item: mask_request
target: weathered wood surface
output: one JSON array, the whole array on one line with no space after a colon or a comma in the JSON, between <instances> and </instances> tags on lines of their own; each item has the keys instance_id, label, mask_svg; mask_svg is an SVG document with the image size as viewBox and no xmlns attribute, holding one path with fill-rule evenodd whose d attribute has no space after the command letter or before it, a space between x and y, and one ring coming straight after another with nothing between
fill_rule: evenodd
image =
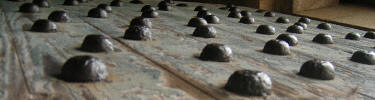
<instances>
[{"instance_id":1,"label":"weathered wood surface","mask_svg":"<svg viewBox=\"0 0 375 100\"><path fill-rule=\"evenodd\" d=\"M184 99L220 99L224 100L231 99L374 99L375 75L373 66L356 63L348 60L354 51L361 50L373 50L374 40L362 38L358 41L352 41L343 39L346 33L353 32L365 33L363 31L337 25L333 25L334 29L330 31L320 30L315 28L321 21L313 21L304 33L296 35L300 42L298 46L291 48L293 54L288 56L279 56L271 55L260 52L267 41L276 38L277 35L268 36L254 33L257 26L263 24L269 24L275 26L278 33L285 33L286 28L293 24L278 24L274 21L280 16L288 17L293 23L297 21L298 17L276 13L277 17L265 18L262 13L254 13L255 9L247 8L242 8L253 12L253 16L256 20L255 24L247 25L238 23L239 19L227 18L228 11L219 10L223 5L192 3L186 3L191 7L173 7L172 11L159 11L160 18L151 19L153 23L153 41L140 41L126 40L121 38L128 26L131 19L141 14L140 10L143 5L137 5L124 2L124 7L113 7L113 13L109 13L109 17L104 19L87 18L87 12L101 3L111 2L98 0L80 4L76 6L61 6L63 0L50 1L51 8L41 8L41 12L33 14L23 14L17 11L22 2L12 2L4 0L0 2L1 15L0 19L1 43L1 64L0 99L8 100L29 99L90 99L111 99L115 100L122 99L165 99L169 100ZM62 64L69 58L77 55L92 55L99 58L105 62L110 73L110 78L102 82L88 83L73 83L60 80L54 76L59 73ZM242 96L227 92L223 87L231 73L240 69L249 69L263 71L271 76L273 83L273 94L265 98ZM217 29L218 37L214 39L199 38L191 36L194 29L186 26L188 20L197 14L193 10L196 5L203 5L220 18L220 24L212 25ZM324 81L307 78L296 75L301 65L306 61L313 59L319 59L331 61L336 67L336 80ZM85 53L77 50L83 39L87 34L102 34L111 38L117 50L115 53ZM226 63L202 61L196 58L207 43L221 43L229 45L234 53L234 61ZM58 33L41 33L28 31L33 22L39 19L45 19L54 10L66 10L72 19L71 23L57 23ZM322 45L311 42L312 38L319 33L325 33L333 35L336 44L330 45ZM159 1L148 0L144 3L156 6Z\"/></svg>"}]
</instances>

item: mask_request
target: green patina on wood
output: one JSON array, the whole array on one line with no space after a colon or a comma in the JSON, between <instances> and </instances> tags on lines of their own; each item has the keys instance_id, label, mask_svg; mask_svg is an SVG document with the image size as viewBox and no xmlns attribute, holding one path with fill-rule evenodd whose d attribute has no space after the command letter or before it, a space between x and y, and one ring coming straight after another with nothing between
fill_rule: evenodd
<instances>
[{"instance_id":1,"label":"green patina on wood","mask_svg":"<svg viewBox=\"0 0 375 100\"><path fill-rule=\"evenodd\" d=\"M264 71L273 79L273 93L265 99L374 99L375 92L374 88L375 76L373 66L356 63L349 60L353 52L359 50L373 50L374 40L363 38L359 41L352 41L344 39L346 33L353 32L365 33L363 31L337 25L333 25L333 30L327 31L314 28L321 22L314 20L302 34L296 34L299 40L299 44L291 49L293 54L286 56L278 56L267 54L261 52L264 45L268 40L274 39L279 35L263 35L255 33L257 26L264 24L269 24L275 26L278 34L287 33L286 28L294 23L280 24L275 23L277 17L287 17L293 22L298 21L298 17L277 13L275 18L263 17L263 13L255 13L255 9L242 7L241 9L251 11L256 22L249 25L238 23L239 19L225 17L230 12L218 9L224 5L183 2L189 4L186 8L173 6L172 11L158 11L161 17L152 19L153 26L151 30L154 39L150 41L138 41L121 39L132 18L142 15L140 10L144 5L129 4L126 0L123 7L112 7L113 11L108 18L100 19L86 17L89 10L101 3L107 3L111 1L92 1L74 6L62 6L63 0L49 1L52 8L41 8L41 12L33 14L23 14L17 11L22 2L12 2L4 0L0 3L1 14L0 21L0 44L1 65L0 72L1 76L0 87L0 99L8 100L15 99L111 99L115 100L122 99L165 99L169 100L184 99L264 99L260 97L250 97L237 95L226 91L223 88L229 76L236 70L245 69ZM92 83L71 83L57 79L54 75L58 74L62 65L67 59L77 55L91 55L97 57L107 64L110 76L106 81ZM195 37L191 36L195 28L185 26L189 20L197 14L192 10L199 5L203 5L220 18L220 24L213 24L217 31L217 38L209 39ZM296 75L303 63L312 59L319 59L331 61L336 67L336 80L324 81L306 78ZM66 10L72 19L71 23L57 23L58 33L40 33L27 31L36 19L45 19L54 10ZM113 53L88 53L77 50L84 38L87 34L101 34L110 37L118 51ZM207 43L222 43L231 47L234 53L234 61L227 63L202 61L196 58ZM319 33L325 33L334 36L335 45L322 45L311 42L312 38ZM156 7L159 1L145 0L145 4L150 4Z\"/></svg>"}]
</instances>

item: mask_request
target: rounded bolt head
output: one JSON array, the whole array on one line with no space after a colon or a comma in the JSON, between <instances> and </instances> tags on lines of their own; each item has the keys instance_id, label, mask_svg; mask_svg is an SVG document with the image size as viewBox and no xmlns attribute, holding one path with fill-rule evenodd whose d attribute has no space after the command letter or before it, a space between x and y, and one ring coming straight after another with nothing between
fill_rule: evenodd
<instances>
[{"instance_id":1,"label":"rounded bolt head","mask_svg":"<svg viewBox=\"0 0 375 100\"><path fill-rule=\"evenodd\" d=\"M288 43L284 41L280 40L271 40L269 41L265 44L265 45L263 49L263 52L266 53L277 55L289 55L290 53L290 48Z\"/></svg>"},{"instance_id":2,"label":"rounded bolt head","mask_svg":"<svg viewBox=\"0 0 375 100\"><path fill-rule=\"evenodd\" d=\"M371 31L368 31L364 36L365 38L374 39L375 39L375 32Z\"/></svg>"},{"instance_id":3,"label":"rounded bolt head","mask_svg":"<svg viewBox=\"0 0 375 100\"><path fill-rule=\"evenodd\" d=\"M97 18L104 18L108 17L107 13L108 12L103 9L98 8L95 8L91 9L88 13L88 17Z\"/></svg>"},{"instance_id":4,"label":"rounded bolt head","mask_svg":"<svg viewBox=\"0 0 375 100\"><path fill-rule=\"evenodd\" d=\"M109 39L109 38L102 35L87 35L84 40L81 46L80 50L86 51L89 52L112 52L114 51L113 44Z\"/></svg>"},{"instance_id":5,"label":"rounded bolt head","mask_svg":"<svg viewBox=\"0 0 375 100\"><path fill-rule=\"evenodd\" d=\"M248 24L254 24L255 23L255 19L253 17L245 16L241 18L239 22L239 23Z\"/></svg>"},{"instance_id":6,"label":"rounded bolt head","mask_svg":"<svg viewBox=\"0 0 375 100\"><path fill-rule=\"evenodd\" d=\"M227 3L229 4L226 4L226 8L230 8L235 7L235 5L231 3Z\"/></svg>"},{"instance_id":7,"label":"rounded bolt head","mask_svg":"<svg viewBox=\"0 0 375 100\"><path fill-rule=\"evenodd\" d=\"M141 16L147 18L155 18L159 17L159 13L155 11L147 11L143 12Z\"/></svg>"},{"instance_id":8,"label":"rounded bolt head","mask_svg":"<svg viewBox=\"0 0 375 100\"><path fill-rule=\"evenodd\" d=\"M332 28L331 24L326 23L322 23L318 25L317 28L327 30L333 29Z\"/></svg>"},{"instance_id":9,"label":"rounded bolt head","mask_svg":"<svg viewBox=\"0 0 375 100\"><path fill-rule=\"evenodd\" d=\"M238 8L236 7L233 7L229 8L229 11L232 12L238 12L242 11Z\"/></svg>"},{"instance_id":10,"label":"rounded bolt head","mask_svg":"<svg viewBox=\"0 0 375 100\"><path fill-rule=\"evenodd\" d=\"M142 7L141 12L151 11L155 11L156 9L157 8L150 6L152 5L146 5Z\"/></svg>"},{"instance_id":11,"label":"rounded bolt head","mask_svg":"<svg viewBox=\"0 0 375 100\"><path fill-rule=\"evenodd\" d=\"M281 23L286 24L290 22L290 20L284 17L279 17L276 21L277 23Z\"/></svg>"},{"instance_id":12,"label":"rounded bolt head","mask_svg":"<svg viewBox=\"0 0 375 100\"><path fill-rule=\"evenodd\" d=\"M130 24L130 28L132 26L145 26L149 28L152 28L152 23L148 18L140 17L135 17L135 18L131 20Z\"/></svg>"},{"instance_id":13,"label":"rounded bolt head","mask_svg":"<svg viewBox=\"0 0 375 100\"><path fill-rule=\"evenodd\" d=\"M44 19L40 19L35 22L34 23L31 28L31 31L36 32L44 32L46 33L51 32L55 32L57 31L57 27L55 23L49 20Z\"/></svg>"},{"instance_id":14,"label":"rounded bolt head","mask_svg":"<svg viewBox=\"0 0 375 100\"><path fill-rule=\"evenodd\" d=\"M240 12L235 11L231 11L228 15L228 17L235 18L241 18L242 16Z\"/></svg>"},{"instance_id":15,"label":"rounded bolt head","mask_svg":"<svg viewBox=\"0 0 375 100\"><path fill-rule=\"evenodd\" d=\"M65 0L63 4L64 5L71 6L78 5L80 3L76 0Z\"/></svg>"},{"instance_id":16,"label":"rounded bolt head","mask_svg":"<svg viewBox=\"0 0 375 100\"><path fill-rule=\"evenodd\" d=\"M266 96L271 94L272 88L272 83L271 79L266 73L257 71L247 70L237 70L239 71L235 71L229 78L225 86L225 89L229 91L243 95L256 96Z\"/></svg>"},{"instance_id":17,"label":"rounded bolt head","mask_svg":"<svg viewBox=\"0 0 375 100\"><path fill-rule=\"evenodd\" d=\"M66 12L64 11L57 10L57 11L52 12L48 17L49 20L56 22L69 22L70 20L70 18Z\"/></svg>"},{"instance_id":18,"label":"rounded bolt head","mask_svg":"<svg viewBox=\"0 0 375 100\"><path fill-rule=\"evenodd\" d=\"M213 15L211 13L205 10L201 11L200 10L197 14L197 17L201 17L202 18L208 15Z\"/></svg>"},{"instance_id":19,"label":"rounded bolt head","mask_svg":"<svg viewBox=\"0 0 375 100\"><path fill-rule=\"evenodd\" d=\"M169 11L173 8L167 3L168 2L162 1L158 4L159 10L165 11Z\"/></svg>"},{"instance_id":20,"label":"rounded bolt head","mask_svg":"<svg viewBox=\"0 0 375 100\"><path fill-rule=\"evenodd\" d=\"M205 19L197 17L193 17L195 18L191 18L187 25L187 26L196 27L203 26L207 25L207 21Z\"/></svg>"},{"instance_id":21,"label":"rounded bolt head","mask_svg":"<svg viewBox=\"0 0 375 100\"><path fill-rule=\"evenodd\" d=\"M288 43L290 47L291 46L296 46L298 44L298 40L296 36L295 35L287 34L280 34L276 39L284 41Z\"/></svg>"},{"instance_id":22,"label":"rounded bolt head","mask_svg":"<svg viewBox=\"0 0 375 100\"><path fill-rule=\"evenodd\" d=\"M111 5L110 7L108 4L100 4L96 7L102 9L104 9L106 11L108 12L106 13L111 13L112 11Z\"/></svg>"},{"instance_id":23,"label":"rounded bolt head","mask_svg":"<svg viewBox=\"0 0 375 100\"><path fill-rule=\"evenodd\" d=\"M304 30L308 29L307 28L307 24L302 22L298 22L293 25L301 26L303 29Z\"/></svg>"},{"instance_id":24,"label":"rounded bolt head","mask_svg":"<svg viewBox=\"0 0 375 100\"><path fill-rule=\"evenodd\" d=\"M266 17L274 17L275 15L275 13L271 12L267 12L263 15Z\"/></svg>"},{"instance_id":25,"label":"rounded bolt head","mask_svg":"<svg viewBox=\"0 0 375 100\"><path fill-rule=\"evenodd\" d=\"M206 26L202 26L196 27L195 31L193 32L193 36L207 38L215 38L216 36L216 29L212 26L204 25Z\"/></svg>"},{"instance_id":26,"label":"rounded bolt head","mask_svg":"<svg viewBox=\"0 0 375 100\"><path fill-rule=\"evenodd\" d=\"M188 5L184 3L180 3L175 6L182 7L188 7Z\"/></svg>"},{"instance_id":27,"label":"rounded bolt head","mask_svg":"<svg viewBox=\"0 0 375 100\"><path fill-rule=\"evenodd\" d=\"M145 26L132 26L128 28L125 32L125 34L123 38L125 39L136 40L151 40L152 38L152 34L149 28Z\"/></svg>"},{"instance_id":28,"label":"rounded bolt head","mask_svg":"<svg viewBox=\"0 0 375 100\"><path fill-rule=\"evenodd\" d=\"M331 80L335 78L335 69L334 65L327 61L315 60L309 60L302 65L298 74L305 77L317 79L324 80Z\"/></svg>"},{"instance_id":29,"label":"rounded bolt head","mask_svg":"<svg viewBox=\"0 0 375 100\"><path fill-rule=\"evenodd\" d=\"M350 32L352 33L348 33L345 37L345 39L354 40L360 40L361 35L358 33Z\"/></svg>"},{"instance_id":30,"label":"rounded bolt head","mask_svg":"<svg viewBox=\"0 0 375 100\"><path fill-rule=\"evenodd\" d=\"M135 4L144 4L144 2L140 0L133 0L131 1L130 2L130 3Z\"/></svg>"},{"instance_id":31,"label":"rounded bolt head","mask_svg":"<svg viewBox=\"0 0 375 100\"><path fill-rule=\"evenodd\" d=\"M113 0L110 4L110 6L120 7L123 6L123 2L120 0Z\"/></svg>"},{"instance_id":32,"label":"rounded bolt head","mask_svg":"<svg viewBox=\"0 0 375 100\"><path fill-rule=\"evenodd\" d=\"M35 4L31 3L25 3L21 5L19 11L23 13L35 13L39 11L39 7Z\"/></svg>"},{"instance_id":33,"label":"rounded bolt head","mask_svg":"<svg viewBox=\"0 0 375 100\"><path fill-rule=\"evenodd\" d=\"M202 60L214 61L221 62L227 62L231 61L232 57L232 51L230 47L226 45L217 43L210 43L212 44L207 44L202 51L199 58Z\"/></svg>"},{"instance_id":34,"label":"rounded bolt head","mask_svg":"<svg viewBox=\"0 0 375 100\"><path fill-rule=\"evenodd\" d=\"M193 10L196 11L208 11L206 10L208 9L203 6L198 6Z\"/></svg>"},{"instance_id":35,"label":"rounded bolt head","mask_svg":"<svg viewBox=\"0 0 375 100\"><path fill-rule=\"evenodd\" d=\"M311 19L306 17L303 17L299 19L298 22L301 22L306 24L310 24L311 23Z\"/></svg>"},{"instance_id":36,"label":"rounded bolt head","mask_svg":"<svg viewBox=\"0 0 375 100\"><path fill-rule=\"evenodd\" d=\"M375 65L375 53L372 51L356 51L352 56L350 60L356 62L364 64L373 65Z\"/></svg>"},{"instance_id":37,"label":"rounded bolt head","mask_svg":"<svg viewBox=\"0 0 375 100\"><path fill-rule=\"evenodd\" d=\"M97 58L91 56L85 55L81 56L76 56L71 58L66 61L61 70L61 75L60 73L61 78L65 80L65 81L74 82L85 82L100 81L105 79L108 77L108 73L106 69L106 65L101 61Z\"/></svg>"},{"instance_id":38,"label":"rounded bolt head","mask_svg":"<svg viewBox=\"0 0 375 100\"><path fill-rule=\"evenodd\" d=\"M246 17L244 16L246 16L250 17L252 14L252 13L246 10L244 10L240 12L242 16Z\"/></svg>"},{"instance_id":39,"label":"rounded bolt head","mask_svg":"<svg viewBox=\"0 0 375 100\"><path fill-rule=\"evenodd\" d=\"M303 27L298 25L291 25L293 26L289 26L286 31L292 33L302 34L303 32Z\"/></svg>"},{"instance_id":40,"label":"rounded bolt head","mask_svg":"<svg viewBox=\"0 0 375 100\"><path fill-rule=\"evenodd\" d=\"M210 24L219 24L220 20L217 16L213 15L206 15L208 16L204 16L204 19Z\"/></svg>"},{"instance_id":41,"label":"rounded bolt head","mask_svg":"<svg viewBox=\"0 0 375 100\"><path fill-rule=\"evenodd\" d=\"M272 35L276 34L275 31L276 33L275 27L274 27L270 25L262 25L258 26L258 27L256 31L256 33L258 33L268 35Z\"/></svg>"},{"instance_id":42,"label":"rounded bolt head","mask_svg":"<svg viewBox=\"0 0 375 100\"><path fill-rule=\"evenodd\" d=\"M48 4L47 0L33 0L33 2L31 3L38 5L40 7L46 8L49 7L49 2Z\"/></svg>"},{"instance_id":43,"label":"rounded bolt head","mask_svg":"<svg viewBox=\"0 0 375 100\"><path fill-rule=\"evenodd\" d=\"M334 43L331 35L326 35L328 34L319 33L321 34L316 35L313 39L312 41L316 43L323 44L333 44Z\"/></svg>"}]
</instances>

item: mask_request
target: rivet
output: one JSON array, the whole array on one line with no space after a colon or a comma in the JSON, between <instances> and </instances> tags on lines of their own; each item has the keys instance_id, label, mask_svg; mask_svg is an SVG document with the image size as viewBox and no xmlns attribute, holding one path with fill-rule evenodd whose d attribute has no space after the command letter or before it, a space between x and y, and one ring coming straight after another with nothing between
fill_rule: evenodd
<instances>
[{"instance_id":1,"label":"rivet","mask_svg":"<svg viewBox=\"0 0 375 100\"><path fill-rule=\"evenodd\" d=\"M133 0L131 1L130 2L130 3L137 4L144 4L144 2L140 0Z\"/></svg>"},{"instance_id":2,"label":"rivet","mask_svg":"<svg viewBox=\"0 0 375 100\"><path fill-rule=\"evenodd\" d=\"M230 14L229 12L228 17L235 18L241 18L242 16L240 12L234 11L230 11Z\"/></svg>"},{"instance_id":3,"label":"rivet","mask_svg":"<svg viewBox=\"0 0 375 100\"><path fill-rule=\"evenodd\" d=\"M310 24L311 23L311 19L306 17L301 17L303 18L300 18L298 22L301 22L306 24Z\"/></svg>"},{"instance_id":4,"label":"rivet","mask_svg":"<svg viewBox=\"0 0 375 100\"><path fill-rule=\"evenodd\" d=\"M317 79L324 80L333 80L335 77L335 69L334 65L327 61L315 60L309 60L302 65L298 74L305 77Z\"/></svg>"},{"instance_id":5,"label":"rivet","mask_svg":"<svg viewBox=\"0 0 375 100\"><path fill-rule=\"evenodd\" d=\"M108 73L106 69L106 65L101 61L98 58L86 55L82 55L84 56L76 56L71 58L66 61L61 70L61 74L60 75L65 81L74 82L85 82L100 81L105 79L108 77Z\"/></svg>"},{"instance_id":6,"label":"rivet","mask_svg":"<svg viewBox=\"0 0 375 100\"><path fill-rule=\"evenodd\" d=\"M183 7L187 7L188 5L184 3L180 3L175 6Z\"/></svg>"},{"instance_id":7,"label":"rivet","mask_svg":"<svg viewBox=\"0 0 375 100\"><path fill-rule=\"evenodd\" d=\"M303 32L303 27L298 25L291 25L293 26L289 26L286 31L292 33L302 34Z\"/></svg>"},{"instance_id":8,"label":"rivet","mask_svg":"<svg viewBox=\"0 0 375 100\"><path fill-rule=\"evenodd\" d=\"M211 13L205 10L201 10L203 11L200 11L197 13L197 17L201 17L202 18L208 15L213 15Z\"/></svg>"},{"instance_id":9,"label":"rivet","mask_svg":"<svg viewBox=\"0 0 375 100\"><path fill-rule=\"evenodd\" d=\"M266 17L274 17L275 15L275 13L271 12L267 12L263 15Z\"/></svg>"},{"instance_id":10,"label":"rivet","mask_svg":"<svg viewBox=\"0 0 375 100\"><path fill-rule=\"evenodd\" d=\"M132 26L128 28L125 32L124 39L137 40L151 40L152 38L152 34L149 28L145 26Z\"/></svg>"},{"instance_id":11,"label":"rivet","mask_svg":"<svg viewBox=\"0 0 375 100\"><path fill-rule=\"evenodd\" d=\"M120 7L123 6L123 2L120 0L113 0L110 4L110 6Z\"/></svg>"},{"instance_id":12,"label":"rivet","mask_svg":"<svg viewBox=\"0 0 375 100\"><path fill-rule=\"evenodd\" d=\"M158 4L159 10L165 11L169 11L173 8L167 3L168 2L162 1Z\"/></svg>"},{"instance_id":13,"label":"rivet","mask_svg":"<svg viewBox=\"0 0 375 100\"><path fill-rule=\"evenodd\" d=\"M39 6L40 7L46 8L49 7L49 2L48 4L47 0L33 0L33 2L31 2Z\"/></svg>"},{"instance_id":14,"label":"rivet","mask_svg":"<svg viewBox=\"0 0 375 100\"><path fill-rule=\"evenodd\" d=\"M244 10L240 12L242 16L251 16L252 14L252 13L246 10Z\"/></svg>"},{"instance_id":15,"label":"rivet","mask_svg":"<svg viewBox=\"0 0 375 100\"><path fill-rule=\"evenodd\" d=\"M301 26L303 29L304 30L308 29L307 28L307 24L302 22L298 22L293 25L296 25Z\"/></svg>"},{"instance_id":16,"label":"rivet","mask_svg":"<svg viewBox=\"0 0 375 100\"><path fill-rule=\"evenodd\" d=\"M272 83L271 79L266 73L258 71L248 70L237 70L230 76L225 86L225 89L229 91L243 95L254 96L266 96L271 94L272 88Z\"/></svg>"},{"instance_id":17,"label":"rivet","mask_svg":"<svg viewBox=\"0 0 375 100\"><path fill-rule=\"evenodd\" d=\"M156 9L157 8L150 6L152 5L146 5L142 7L141 12L151 11L155 11Z\"/></svg>"},{"instance_id":18,"label":"rivet","mask_svg":"<svg viewBox=\"0 0 375 100\"><path fill-rule=\"evenodd\" d=\"M205 19L197 17L193 17L195 18L191 18L190 21L189 21L187 26L196 27L203 26L207 25L207 21Z\"/></svg>"},{"instance_id":19,"label":"rivet","mask_svg":"<svg viewBox=\"0 0 375 100\"><path fill-rule=\"evenodd\" d=\"M374 39L375 39L375 32L371 31L368 31L364 36L365 38Z\"/></svg>"},{"instance_id":20,"label":"rivet","mask_svg":"<svg viewBox=\"0 0 375 100\"><path fill-rule=\"evenodd\" d=\"M206 26L202 26L196 27L195 31L193 32L193 36L207 38L215 38L216 36L216 30L213 26L205 25Z\"/></svg>"},{"instance_id":21,"label":"rivet","mask_svg":"<svg viewBox=\"0 0 375 100\"><path fill-rule=\"evenodd\" d=\"M152 28L152 23L148 18L140 17L135 17L135 18L131 20L130 25L131 26L145 26L149 28Z\"/></svg>"},{"instance_id":22,"label":"rivet","mask_svg":"<svg viewBox=\"0 0 375 100\"><path fill-rule=\"evenodd\" d=\"M231 3L227 3L229 4L226 4L226 8L230 8L235 7L235 5Z\"/></svg>"},{"instance_id":23,"label":"rivet","mask_svg":"<svg viewBox=\"0 0 375 100\"><path fill-rule=\"evenodd\" d=\"M245 16L241 18L239 22L240 23L247 24L251 24L255 23L255 19L253 17Z\"/></svg>"},{"instance_id":24,"label":"rivet","mask_svg":"<svg viewBox=\"0 0 375 100\"><path fill-rule=\"evenodd\" d=\"M96 7L102 9L104 9L106 11L108 12L106 13L111 13L112 11L111 5L110 7L108 4L100 4Z\"/></svg>"},{"instance_id":25,"label":"rivet","mask_svg":"<svg viewBox=\"0 0 375 100\"><path fill-rule=\"evenodd\" d=\"M290 48L288 43L284 41L280 40L273 40L275 39L268 41L265 45L263 49L263 52L266 53L278 55L289 55L290 53Z\"/></svg>"},{"instance_id":26,"label":"rivet","mask_svg":"<svg viewBox=\"0 0 375 100\"><path fill-rule=\"evenodd\" d=\"M320 33L314 37L312 41L317 43L324 44L333 44L334 43L331 35L323 34L324 33Z\"/></svg>"},{"instance_id":27,"label":"rivet","mask_svg":"<svg viewBox=\"0 0 375 100\"><path fill-rule=\"evenodd\" d=\"M84 40L81 46L80 50L86 51L89 52L112 52L114 51L113 44L109 39L109 38L102 35L87 35Z\"/></svg>"},{"instance_id":28,"label":"rivet","mask_svg":"<svg viewBox=\"0 0 375 100\"><path fill-rule=\"evenodd\" d=\"M330 30L332 28L331 24L326 23L322 23L318 25L317 28L326 30Z\"/></svg>"},{"instance_id":29,"label":"rivet","mask_svg":"<svg viewBox=\"0 0 375 100\"><path fill-rule=\"evenodd\" d=\"M359 50L361 51L356 51L352 56L350 60L356 62L364 64L373 65L375 65L375 53L372 51L365 51Z\"/></svg>"},{"instance_id":30,"label":"rivet","mask_svg":"<svg viewBox=\"0 0 375 100\"><path fill-rule=\"evenodd\" d=\"M345 39L354 40L360 40L361 35L358 33L351 32L349 33L345 36Z\"/></svg>"},{"instance_id":31,"label":"rivet","mask_svg":"<svg viewBox=\"0 0 375 100\"><path fill-rule=\"evenodd\" d=\"M233 12L238 12L242 11L238 8L236 7L233 7L229 8L229 11L232 12L235 11Z\"/></svg>"},{"instance_id":32,"label":"rivet","mask_svg":"<svg viewBox=\"0 0 375 100\"><path fill-rule=\"evenodd\" d=\"M202 51L199 58L202 60L216 61L219 62L227 62L231 61L232 57L232 51L230 47L226 45L217 43L210 43L212 44L207 44Z\"/></svg>"},{"instance_id":33,"label":"rivet","mask_svg":"<svg viewBox=\"0 0 375 100\"><path fill-rule=\"evenodd\" d=\"M159 13L155 11L151 10L152 11L148 11L142 12L142 15L140 16L147 18L155 18L159 17Z\"/></svg>"},{"instance_id":34,"label":"rivet","mask_svg":"<svg viewBox=\"0 0 375 100\"><path fill-rule=\"evenodd\" d=\"M213 15L206 15L208 16L204 16L204 19L210 24L219 24L220 20L217 16Z\"/></svg>"},{"instance_id":35,"label":"rivet","mask_svg":"<svg viewBox=\"0 0 375 100\"><path fill-rule=\"evenodd\" d=\"M57 27L55 23L49 20L44 19L40 19L35 22L34 23L31 28L31 31L36 32L47 32L45 33L50 32L55 32L57 31Z\"/></svg>"},{"instance_id":36,"label":"rivet","mask_svg":"<svg viewBox=\"0 0 375 100\"><path fill-rule=\"evenodd\" d=\"M270 25L261 25L259 26L258 27L256 31L256 33L258 33L268 35L274 35L276 31L275 29L276 28Z\"/></svg>"},{"instance_id":37,"label":"rivet","mask_svg":"<svg viewBox=\"0 0 375 100\"><path fill-rule=\"evenodd\" d=\"M35 13L39 11L39 7L36 5L32 3L25 3L21 5L19 11L23 13Z\"/></svg>"},{"instance_id":38,"label":"rivet","mask_svg":"<svg viewBox=\"0 0 375 100\"><path fill-rule=\"evenodd\" d=\"M91 9L88 13L88 17L99 18L104 18L108 17L107 13L108 12L103 9L98 8L95 8Z\"/></svg>"},{"instance_id":39,"label":"rivet","mask_svg":"<svg viewBox=\"0 0 375 100\"><path fill-rule=\"evenodd\" d=\"M76 0L65 0L63 4L64 5L71 6L78 5L80 3Z\"/></svg>"},{"instance_id":40,"label":"rivet","mask_svg":"<svg viewBox=\"0 0 375 100\"><path fill-rule=\"evenodd\" d=\"M296 46L298 44L298 40L296 36L295 35L287 34L280 34L276 39L284 41L288 43L290 47L291 46Z\"/></svg>"},{"instance_id":41,"label":"rivet","mask_svg":"<svg viewBox=\"0 0 375 100\"><path fill-rule=\"evenodd\" d=\"M55 11L51 13L48 17L49 20L56 22L69 22L70 21L70 17L68 15L65 11L63 11L57 10L59 11Z\"/></svg>"},{"instance_id":42,"label":"rivet","mask_svg":"<svg viewBox=\"0 0 375 100\"><path fill-rule=\"evenodd\" d=\"M287 18L283 17L279 17L276 21L277 23L281 23L286 24L290 22L291 21Z\"/></svg>"},{"instance_id":43,"label":"rivet","mask_svg":"<svg viewBox=\"0 0 375 100\"><path fill-rule=\"evenodd\" d=\"M208 11L206 10L208 9L203 6L198 6L193 10L196 11Z\"/></svg>"}]
</instances>

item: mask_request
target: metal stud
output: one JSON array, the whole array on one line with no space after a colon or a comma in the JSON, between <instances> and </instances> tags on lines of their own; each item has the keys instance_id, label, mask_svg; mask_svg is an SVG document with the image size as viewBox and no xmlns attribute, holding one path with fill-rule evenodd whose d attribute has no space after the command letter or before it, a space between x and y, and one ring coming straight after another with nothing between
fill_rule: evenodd
<instances>
[{"instance_id":1,"label":"metal stud","mask_svg":"<svg viewBox=\"0 0 375 100\"><path fill-rule=\"evenodd\" d=\"M266 73L258 71L246 70L237 70L239 71L235 71L229 78L225 86L225 89L229 91L243 95L256 96L266 96L271 94L272 88L272 83L271 79Z\"/></svg>"},{"instance_id":2,"label":"metal stud","mask_svg":"<svg viewBox=\"0 0 375 100\"><path fill-rule=\"evenodd\" d=\"M123 38L125 39L136 40L151 40L152 38L152 34L149 28L145 26L132 26L128 28L125 32L125 34Z\"/></svg>"},{"instance_id":3,"label":"metal stud","mask_svg":"<svg viewBox=\"0 0 375 100\"><path fill-rule=\"evenodd\" d=\"M302 76L316 79L325 80L331 80L335 78L335 69L334 65L327 61L315 60L309 60L302 65L298 74Z\"/></svg>"},{"instance_id":4,"label":"metal stud","mask_svg":"<svg viewBox=\"0 0 375 100\"><path fill-rule=\"evenodd\" d=\"M59 11L55 11L51 13L48 17L49 20L56 22L69 22L70 21L70 17L68 15L65 11L63 11L57 10Z\"/></svg>"},{"instance_id":5,"label":"metal stud","mask_svg":"<svg viewBox=\"0 0 375 100\"><path fill-rule=\"evenodd\" d=\"M73 82L85 82L100 81L105 79L108 77L108 73L106 69L106 65L101 61L98 58L86 55L82 55L84 56L77 56L73 57L66 61L61 70L61 72L60 77L66 81Z\"/></svg>"},{"instance_id":6,"label":"metal stud","mask_svg":"<svg viewBox=\"0 0 375 100\"><path fill-rule=\"evenodd\" d=\"M275 29L276 28L270 25L261 25L259 26L258 27L256 31L256 33L258 33L268 35L274 35L276 31Z\"/></svg>"},{"instance_id":7,"label":"metal stud","mask_svg":"<svg viewBox=\"0 0 375 100\"><path fill-rule=\"evenodd\" d=\"M263 52L266 53L277 55L289 55L290 53L290 48L288 43L284 41L280 40L271 40L269 41L265 44L265 45L263 49Z\"/></svg>"},{"instance_id":8,"label":"metal stud","mask_svg":"<svg viewBox=\"0 0 375 100\"><path fill-rule=\"evenodd\" d=\"M323 34L324 33L320 33L314 37L312 41L316 43L325 44L333 44L334 43L331 35Z\"/></svg>"},{"instance_id":9,"label":"metal stud","mask_svg":"<svg viewBox=\"0 0 375 100\"><path fill-rule=\"evenodd\" d=\"M32 3L25 3L21 5L19 11L23 13L35 13L39 11L39 7L36 5Z\"/></svg>"},{"instance_id":10,"label":"metal stud","mask_svg":"<svg viewBox=\"0 0 375 100\"><path fill-rule=\"evenodd\" d=\"M204 25L206 26L202 26L196 27L195 31L193 32L193 36L207 38L215 38L216 36L216 29L212 26Z\"/></svg>"},{"instance_id":11,"label":"metal stud","mask_svg":"<svg viewBox=\"0 0 375 100\"><path fill-rule=\"evenodd\" d=\"M207 44L202 51L199 58L202 60L216 61L219 62L227 62L231 61L232 57L232 51L230 47L226 45L217 43L210 43L212 44Z\"/></svg>"},{"instance_id":12,"label":"metal stud","mask_svg":"<svg viewBox=\"0 0 375 100\"><path fill-rule=\"evenodd\" d=\"M375 52L371 51L364 51L360 50L362 51L356 51L352 56L350 60L356 62L364 64L373 65L375 65Z\"/></svg>"},{"instance_id":13,"label":"metal stud","mask_svg":"<svg viewBox=\"0 0 375 100\"><path fill-rule=\"evenodd\" d=\"M80 48L80 50L81 50L89 52L112 52L114 51L113 44L109 39L109 38L102 35L87 35L84 40Z\"/></svg>"},{"instance_id":14,"label":"metal stud","mask_svg":"<svg viewBox=\"0 0 375 100\"><path fill-rule=\"evenodd\" d=\"M57 27L55 23L49 20L44 19L40 19L38 20L32 25L31 30L31 31L36 32L44 32L46 33L51 32L55 32L57 31Z\"/></svg>"}]
</instances>

